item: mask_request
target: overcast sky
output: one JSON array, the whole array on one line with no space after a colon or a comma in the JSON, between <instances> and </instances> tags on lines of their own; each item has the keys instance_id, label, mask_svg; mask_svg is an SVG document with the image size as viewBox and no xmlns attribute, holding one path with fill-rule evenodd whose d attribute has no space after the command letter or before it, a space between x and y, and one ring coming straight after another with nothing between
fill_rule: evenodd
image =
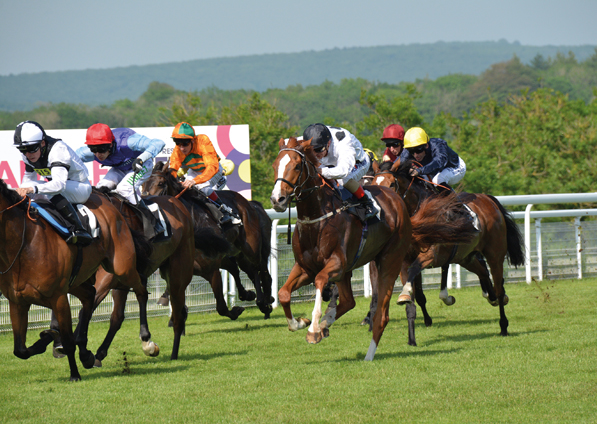
<instances>
[{"instance_id":1,"label":"overcast sky","mask_svg":"<svg viewBox=\"0 0 597 424\"><path fill-rule=\"evenodd\" d=\"M98 1L72 0L0 0L0 75L48 71L90 69L152 64L208 58L274 53L285 53L336 48L424 43L443 41L517 41L525 45L597 45L597 0L583 0L362 0L254 0L102 0Z\"/></svg>"}]
</instances>

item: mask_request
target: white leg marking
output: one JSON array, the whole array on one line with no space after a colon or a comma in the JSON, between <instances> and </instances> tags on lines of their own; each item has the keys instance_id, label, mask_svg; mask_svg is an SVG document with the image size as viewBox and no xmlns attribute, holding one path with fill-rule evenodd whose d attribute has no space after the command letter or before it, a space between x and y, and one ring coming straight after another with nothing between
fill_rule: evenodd
<instances>
[{"instance_id":1,"label":"white leg marking","mask_svg":"<svg viewBox=\"0 0 597 424\"><path fill-rule=\"evenodd\" d=\"M310 326L308 330L310 332L319 332L320 328L319 327L319 321L321 318L322 297L321 292L318 288L316 291L316 296L315 303L312 315L312 321Z\"/></svg>"},{"instance_id":2,"label":"white leg marking","mask_svg":"<svg viewBox=\"0 0 597 424\"><path fill-rule=\"evenodd\" d=\"M375 343L373 339L372 338L368 351L364 360L367 361L372 361L375 355L377 347L377 344Z\"/></svg>"},{"instance_id":3,"label":"white leg marking","mask_svg":"<svg viewBox=\"0 0 597 424\"><path fill-rule=\"evenodd\" d=\"M401 292L401 296L403 294L407 294L412 297L413 293L412 285L410 282L406 282L408 283L404 284L403 288Z\"/></svg>"}]
</instances>

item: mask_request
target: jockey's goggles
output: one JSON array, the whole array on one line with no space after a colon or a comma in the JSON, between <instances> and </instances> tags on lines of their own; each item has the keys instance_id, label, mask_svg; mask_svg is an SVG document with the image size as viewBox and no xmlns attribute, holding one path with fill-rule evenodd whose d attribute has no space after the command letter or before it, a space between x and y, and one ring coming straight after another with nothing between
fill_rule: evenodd
<instances>
[{"instance_id":1,"label":"jockey's goggles","mask_svg":"<svg viewBox=\"0 0 597 424\"><path fill-rule=\"evenodd\" d=\"M41 147L41 143L38 144L22 146L19 146L17 147L20 152L23 153L33 153L37 152L40 148Z\"/></svg>"},{"instance_id":2,"label":"jockey's goggles","mask_svg":"<svg viewBox=\"0 0 597 424\"><path fill-rule=\"evenodd\" d=\"M386 143L387 148L388 147L392 147L396 148L401 146L401 143L397 142L395 143Z\"/></svg>"},{"instance_id":3,"label":"jockey's goggles","mask_svg":"<svg viewBox=\"0 0 597 424\"><path fill-rule=\"evenodd\" d=\"M90 151L95 154L96 153L105 153L109 151L111 149L112 145L110 144L101 144L99 145L93 145L89 146Z\"/></svg>"},{"instance_id":4,"label":"jockey's goggles","mask_svg":"<svg viewBox=\"0 0 597 424\"><path fill-rule=\"evenodd\" d=\"M327 146L323 145L325 146L318 147L313 149L314 152L316 153L320 153L324 151L326 148L327 150Z\"/></svg>"},{"instance_id":5,"label":"jockey's goggles","mask_svg":"<svg viewBox=\"0 0 597 424\"><path fill-rule=\"evenodd\" d=\"M192 140L190 139L179 139L173 138L174 142L177 146L186 147L192 143Z\"/></svg>"},{"instance_id":6,"label":"jockey's goggles","mask_svg":"<svg viewBox=\"0 0 597 424\"><path fill-rule=\"evenodd\" d=\"M426 145L423 145L407 149L408 151L411 155L415 154L419 154L425 151L426 149Z\"/></svg>"}]
</instances>

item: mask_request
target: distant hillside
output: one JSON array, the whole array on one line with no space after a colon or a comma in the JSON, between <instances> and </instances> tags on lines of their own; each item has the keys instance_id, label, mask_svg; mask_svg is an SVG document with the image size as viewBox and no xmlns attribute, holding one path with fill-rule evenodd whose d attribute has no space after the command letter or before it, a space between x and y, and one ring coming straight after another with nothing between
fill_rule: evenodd
<instances>
[{"instance_id":1,"label":"distant hillside","mask_svg":"<svg viewBox=\"0 0 597 424\"><path fill-rule=\"evenodd\" d=\"M337 83L346 78L363 78L370 81L396 83L426 78L434 79L449 74L479 74L495 63L509 60L516 54L523 63L529 63L538 53L544 57L553 57L559 52L565 54L572 52L578 60L583 60L595 53L595 46L528 46L501 41L497 42L458 42L358 48L351 48L284 54L275 54L199 60L164 64L97 70L53 72L0 76L0 111L29 110L40 104L65 102L73 104L108 105L119 99L137 99L147 88L152 81L167 83L179 90L191 91L214 87L226 90L241 89L263 91L273 88L285 88L291 85L317 85L327 80Z\"/></svg>"}]
</instances>

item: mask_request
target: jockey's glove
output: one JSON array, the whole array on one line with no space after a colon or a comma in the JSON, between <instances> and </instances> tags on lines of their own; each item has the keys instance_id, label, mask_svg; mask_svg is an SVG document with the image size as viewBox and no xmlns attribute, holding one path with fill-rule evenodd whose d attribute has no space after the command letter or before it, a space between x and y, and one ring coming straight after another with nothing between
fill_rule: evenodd
<instances>
[{"instance_id":1,"label":"jockey's glove","mask_svg":"<svg viewBox=\"0 0 597 424\"><path fill-rule=\"evenodd\" d=\"M132 166L133 173L134 172L138 172L142 170L143 168L143 163L142 159L138 158L137 158L133 161Z\"/></svg>"}]
</instances>

